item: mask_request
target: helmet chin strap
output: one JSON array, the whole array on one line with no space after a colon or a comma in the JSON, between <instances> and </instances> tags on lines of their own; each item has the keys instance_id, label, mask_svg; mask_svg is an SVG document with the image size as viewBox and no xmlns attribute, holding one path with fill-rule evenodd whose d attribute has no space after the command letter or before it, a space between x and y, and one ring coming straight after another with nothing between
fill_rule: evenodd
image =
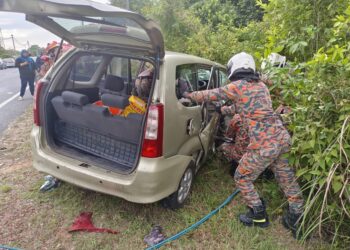
<instances>
[{"instance_id":1,"label":"helmet chin strap","mask_svg":"<svg viewBox=\"0 0 350 250\"><path fill-rule=\"evenodd\" d=\"M250 81L255 80L255 81L260 79L258 74L252 70L250 69L237 69L236 72L234 72L230 78L231 81L244 80Z\"/></svg>"},{"instance_id":2,"label":"helmet chin strap","mask_svg":"<svg viewBox=\"0 0 350 250\"><path fill-rule=\"evenodd\" d=\"M253 56L245 52L243 52L236 54L230 58L227 64L227 68L229 73L228 75L231 80L231 78L232 76L238 72L242 72L249 71L254 73L256 71L256 67L255 62Z\"/></svg>"}]
</instances>

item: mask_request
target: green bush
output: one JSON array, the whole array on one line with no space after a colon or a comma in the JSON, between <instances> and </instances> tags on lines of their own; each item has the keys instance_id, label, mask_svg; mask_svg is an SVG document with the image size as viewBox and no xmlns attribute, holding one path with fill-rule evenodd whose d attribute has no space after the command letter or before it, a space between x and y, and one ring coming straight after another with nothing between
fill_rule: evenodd
<instances>
[{"instance_id":1,"label":"green bush","mask_svg":"<svg viewBox=\"0 0 350 250\"><path fill-rule=\"evenodd\" d=\"M319 66L302 66L298 65L293 73L283 70L275 69L274 78L275 84L272 91L275 96L275 100L292 107L293 111L289 128L293 135L293 143L290 155L290 164L295 166L297 170L297 175L302 185L306 199L304 222L306 236L312 233L317 229L320 236L336 240L350 235L350 218L349 214L350 208L350 183L349 179L350 173L350 104L349 96L350 92L350 80L339 75L312 77L312 71L318 71Z\"/></svg>"}]
</instances>

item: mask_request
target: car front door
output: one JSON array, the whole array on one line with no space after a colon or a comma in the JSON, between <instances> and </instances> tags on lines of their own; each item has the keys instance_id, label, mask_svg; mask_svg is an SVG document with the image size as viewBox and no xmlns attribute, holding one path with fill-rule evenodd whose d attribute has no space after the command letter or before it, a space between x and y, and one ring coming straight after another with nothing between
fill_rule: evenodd
<instances>
[{"instance_id":1,"label":"car front door","mask_svg":"<svg viewBox=\"0 0 350 250\"><path fill-rule=\"evenodd\" d=\"M200 103L183 103L183 107L181 108L182 116L187 117L187 129L187 134L193 142L192 145L195 151L195 157L197 161L197 167L200 167L200 161L208 154L210 146L213 140L219 119L219 115L215 111L215 105L208 103L198 104ZM188 91L198 91L212 89L218 86L217 74L216 73L216 68L210 65L194 64L177 65L176 73L177 91L177 96L180 101L182 97L180 89L184 87ZM195 146L198 143L200 147Z\"/></svg>"},{"instance_id":2,"label":"car front door","mask_svg":"<svg viewBox=\"0 0 350 250\"><path fill-rule=\"evenodd\" d=\"M205 154L206 155L208 154L212 144L214 143L214 137L216 133L219 120L219 114L215 110L215 103L202 103L201 106L201 116L202 122L201 126L200 133L201 142L204 148ZM197 72L198 90L208 90L216 88L220 86L218 80L218 76L217 72L218 68L216 66L202 65L197 65Z\"/></svg>"}]
</instances>

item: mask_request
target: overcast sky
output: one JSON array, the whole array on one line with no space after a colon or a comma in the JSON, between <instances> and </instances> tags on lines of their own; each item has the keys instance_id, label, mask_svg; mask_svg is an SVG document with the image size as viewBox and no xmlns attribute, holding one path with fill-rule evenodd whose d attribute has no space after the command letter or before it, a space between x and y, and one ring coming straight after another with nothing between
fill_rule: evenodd
<instances>
[{"instance_id":1,"label":"overcast sky","mask_svg":"<svg viewBox=\"0 0 350 250\"><path fill-rule=\"evenodd\" d=\"M5 49L12 49L13 47L11 39L7 39L13 34L15 38L15 45L17 50L26 48L27 41L29 41L30 45L37 44L43 47L46 47L47 43L55 40L60 42L60 39L54 35L47 31L32 23L25 20L24 14L13 13L5 12L0 12L0 29L2 30L2 34L5 39ZM93 1L104 3L108 3L110 0L95 0Z\"/></svg>"}]
</instances>

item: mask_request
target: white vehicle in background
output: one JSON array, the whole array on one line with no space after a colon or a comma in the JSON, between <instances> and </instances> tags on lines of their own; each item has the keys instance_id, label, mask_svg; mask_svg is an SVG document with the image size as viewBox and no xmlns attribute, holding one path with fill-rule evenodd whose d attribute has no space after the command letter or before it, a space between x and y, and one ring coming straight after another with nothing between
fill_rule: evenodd
<instances>
[{"instance_id":1,"label":"white vehicle in background","mask_svg":"<svg viewBox=\"0 0 350 250\"><path fill-rule=\"evenodd\" d=\"M5 63L0 57L0 70L6 69L7 68Z\"/></svg>"},{"instance_id":2,"label":"white vehicle in background","mask_svg":"<svg viewBox=\"0 0 350 250\"><path fill-rule=\"evenodd\" d=\"M11 58L6 58L4 59L3 60L3 61L6 65L7 68L11 68L15 67L15 59Z\"/></svg>"}]
</instances>

